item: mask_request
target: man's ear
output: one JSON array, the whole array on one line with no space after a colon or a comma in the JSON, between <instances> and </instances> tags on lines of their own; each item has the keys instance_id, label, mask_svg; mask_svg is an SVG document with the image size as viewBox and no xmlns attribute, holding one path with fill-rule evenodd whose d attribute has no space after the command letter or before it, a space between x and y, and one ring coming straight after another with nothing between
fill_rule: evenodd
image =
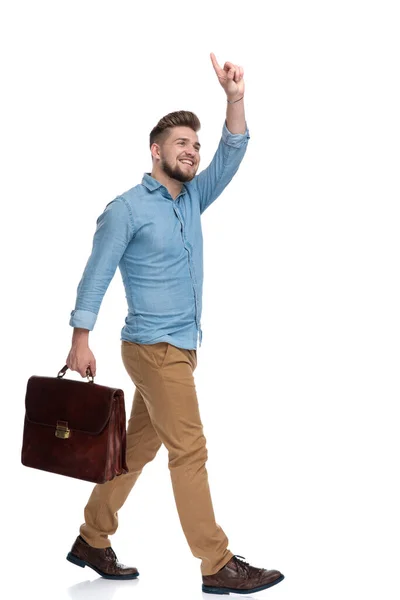
<instances>
[{"instance_id":1,"label":"man's ear","mask_svg":"<svg viewBox=\"0 0 400 600\"><path fill-rule=\"evenodd\" d=\"M151 147L151 152L152 158L160 158L160 145L154 142Z\"/></svg>"}]
</instances>

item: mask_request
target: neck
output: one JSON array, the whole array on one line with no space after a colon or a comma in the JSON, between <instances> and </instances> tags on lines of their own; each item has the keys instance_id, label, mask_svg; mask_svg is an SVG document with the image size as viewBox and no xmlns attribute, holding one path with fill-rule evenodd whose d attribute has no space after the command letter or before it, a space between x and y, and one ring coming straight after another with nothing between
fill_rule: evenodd
<instances>
[{"instance_id":1,"label":"neck","mask_svg":"<svg viewBox=\"0 0 400 600\"><path fill-rule=\"evenodd\" d=\"M158 169L153 168L151 175L156 180L167 188L168 191L174 200L180 193L182 189L182 182L171 178L162 171Z\"/></svg>"}]
</instances>

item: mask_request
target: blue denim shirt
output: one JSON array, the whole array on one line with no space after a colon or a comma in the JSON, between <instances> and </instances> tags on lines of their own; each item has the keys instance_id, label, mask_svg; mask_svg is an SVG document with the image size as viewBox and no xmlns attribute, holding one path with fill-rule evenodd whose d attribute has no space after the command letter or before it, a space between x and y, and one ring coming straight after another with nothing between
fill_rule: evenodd
<instances>
[{"instance_id":1,"label":"blue denim shirt","mask_svg":"<svg viewBox=\"0 0 400 600\"><path fill-rule=\"evenodd\" d=\"M219 145L210 165L188 182L183 184L181 194L174 200L165 186L152 177L149 173L145 173L141 183L111 201L97 219L92 250L78 286L75 308L72 312L69 324L73 327L93 330L103 298L118 266L122 276L128 307L128 313L121 331L121 339L138 343L151 344L163 341L185 349L197 349L198 339L201 347L202 333L201 326L203 271L203 242L200 216L219 196L237 171L246 151L250 136L246 125L246 134L232 134L227 128L225 120Z\"/></svg>"}]
</instances>

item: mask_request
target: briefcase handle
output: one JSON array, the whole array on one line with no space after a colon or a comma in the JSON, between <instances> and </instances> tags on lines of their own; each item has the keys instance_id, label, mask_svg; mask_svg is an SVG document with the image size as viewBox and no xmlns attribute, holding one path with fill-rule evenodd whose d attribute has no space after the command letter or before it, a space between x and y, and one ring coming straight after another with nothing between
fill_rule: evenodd
<instances>
[{"instance_id":1,"label":"briefcase handle","mask_svg":"<svg viewBox=\"0 0 400 600\"><path fill-rule=\"evenodd\" d=\"M92 374L90 366L90 364L87 368L86 373L89 383L94 383L94 377ZM62 378L65 374L69 367L66 364L58 373L57 378Z\"/></svg>"}]
</instances>

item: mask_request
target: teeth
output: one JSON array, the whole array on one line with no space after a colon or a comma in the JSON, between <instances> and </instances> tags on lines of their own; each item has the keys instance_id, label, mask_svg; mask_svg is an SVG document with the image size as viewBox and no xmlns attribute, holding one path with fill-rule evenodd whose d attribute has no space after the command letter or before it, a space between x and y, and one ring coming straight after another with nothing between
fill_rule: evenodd
<instances>
[{"instance_id":1,"label":"teeth","mask_svg":"<svg viewBox=\"0 0 400 600\"><path fill-rule=\"evenodd\" d=\"M189 165L193 166L193 163L187 160L182 160L180 161L186 164L191 164Z\"/></svg>"}]
</instances>

